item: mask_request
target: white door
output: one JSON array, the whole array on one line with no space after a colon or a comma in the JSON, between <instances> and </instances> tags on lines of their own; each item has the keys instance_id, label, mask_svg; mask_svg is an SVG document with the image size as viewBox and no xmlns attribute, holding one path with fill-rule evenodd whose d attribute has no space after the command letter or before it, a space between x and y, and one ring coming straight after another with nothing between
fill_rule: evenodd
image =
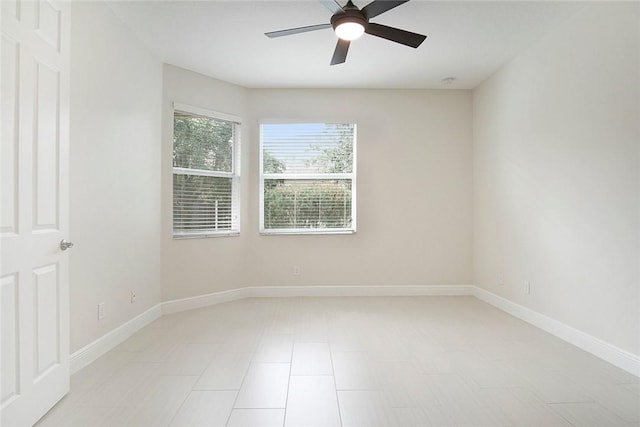
<instances>
[{"instance_id":1,"label":"white door","mask_svg":"<svg viewBox=\"0 0 640 427\"><path fill-rule=\"evenodd\" d=\"M7 427L32 425L69 391L69 316L68 251L61 251L61 240L68 238L69 55L70 3L44 0L1 0L1 128L2 144L0 197L1 202L0 327L1 331L0 364L0 426Z\"/></svg>"}]
</instances>

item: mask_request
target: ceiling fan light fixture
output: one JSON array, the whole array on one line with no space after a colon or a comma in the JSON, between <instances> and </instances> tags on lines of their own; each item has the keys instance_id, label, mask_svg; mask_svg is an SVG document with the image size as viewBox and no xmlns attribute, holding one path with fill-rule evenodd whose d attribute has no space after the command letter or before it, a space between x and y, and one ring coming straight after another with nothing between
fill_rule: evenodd
<instances>
[{"instance_id":1,"label":"ceiling fan light fixture","mask_svg":"<svg viewBox=\"0 0 640 427\"><path fill-rule=\"evenodd\" d=\"M357 39L363 35L365 31L365 29L361 22L354 21L350 21L346 20L343 22L341 22L337 25L334 30L336 34L340 39L350 41Z\"/></svg>"},{"instance_id":2,"label":"ceiling fan light fixture","mask_svg":"<svg viewBox=\"0 0 640 427\"><path fill-rule=\"evenodd\" d=\"M331 18L331 23L338 38L347 41L351 41L361 37L364 33L366 28L367 22L361 11L356 8L349 2L344 11L333 15ZM351 8L347 6L351 4Z\"/></svg>"},{"instance_id":3,"label":"ceiling fan light fixture","mask_svg":"<svg viewBox=\"0 0 640 427\"><path fill-rule=\"evenodd\" d=\"M336 0L318 0L333 13L329 23L299 27L265 33L266 36L272 38L331 28L333 29L338 39L330 65L337 65L345 62L351 41L357 39L364 33L417 49L427 36L400 29L370 22L370 19L376 17L410 0L373 0L361 9L350 0L343 6Z\"/></svg>"}]
</instances>

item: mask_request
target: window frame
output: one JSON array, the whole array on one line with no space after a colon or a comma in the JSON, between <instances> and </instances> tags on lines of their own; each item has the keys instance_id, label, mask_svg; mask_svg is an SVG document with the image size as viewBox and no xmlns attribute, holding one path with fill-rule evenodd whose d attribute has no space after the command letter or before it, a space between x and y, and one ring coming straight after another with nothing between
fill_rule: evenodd
<instances>
[{"instance_id":1,"label":"window frame","mask_svg":"<svg viewBox=\"0 0 640 427\"><path fill-rule=\"evenodd\" d=\"M352 119L341 119L321 120L317 119L301 119L288 120L276 119L263 119L259 121L259 228L259 234L264 235L338 235L355 234L357 230L357 129L357 121ZM353 124L352 173L264 173L263 124L292 124ZM298 228L276 229L266 229L264 222L264 183L269 179L290 180L294 181L307 180L351 180L351 226L347 228L328 228L318 229Z\"/></svg>"},{"instance_id":2,"label":"window frame","mask_svg":"<svg viewBox=\"0 0 640 427\"><path fill-rule=\"evenodd\" d=\"M175 136L174 132L175 124L175 113L180 112L193 115L232 123L233 131L231 171L227 172L185 168L171 166L172 190L172 200L170 214L172 239L177 240L205 238L239 236L241 229L241 208L240 187L241 169L240 161L241 153L240 149L241 145L242 119L237 116L177 102L172 102L171 159L173 155ZM200 230L196 232L176 232L174 225L174 207L175 191L173 187L173 179L176 174L225 178L231 178L232 220L232 228L223 230Z\"/></svg>"}]
</instances>

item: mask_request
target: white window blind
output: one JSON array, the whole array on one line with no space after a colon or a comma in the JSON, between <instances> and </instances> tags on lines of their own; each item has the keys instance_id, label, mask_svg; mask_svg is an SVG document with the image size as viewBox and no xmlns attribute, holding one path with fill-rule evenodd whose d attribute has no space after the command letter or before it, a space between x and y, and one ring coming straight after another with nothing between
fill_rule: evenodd
<instances>
[{"instance_id":1,"label":"white window blind","mask_svg":"<svg viewBox=\"0 0 640 427\"><path fill-rule=\"evenodd\" d=\"M173 180L173 234L175 238L239 234L239 162L240 122L228 116L188 106L175 104L174 109Z\"/></svg>"},{"instance_id":2,"label":"white window blind","mask_svg":"<svg viewBox=\"0 0 640 427\"><path fill-rule=\"evenodd\" d=\"M355 211L356 175L355 167L356 125L351 123L261 123L260 142L261 150L260 229L262 233L351 233L356 231Z\"/></svg>"}]
</instances>

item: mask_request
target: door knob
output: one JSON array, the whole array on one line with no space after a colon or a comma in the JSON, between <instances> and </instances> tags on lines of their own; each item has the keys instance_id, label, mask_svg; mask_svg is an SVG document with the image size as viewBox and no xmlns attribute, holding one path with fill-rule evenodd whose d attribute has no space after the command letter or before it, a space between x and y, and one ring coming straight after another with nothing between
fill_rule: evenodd
<instances>
[{"instance_id":1,"label":"door knob","mask_svg":"<svg viewBox=\"0 0 640 427\"><path fill-rule=\"evenodd\" d=\"M60 243L60 248L63 252L64 251L73 247L75 245L71 242L69 242L63 239Z\"/></svg>"}]
</instances>

